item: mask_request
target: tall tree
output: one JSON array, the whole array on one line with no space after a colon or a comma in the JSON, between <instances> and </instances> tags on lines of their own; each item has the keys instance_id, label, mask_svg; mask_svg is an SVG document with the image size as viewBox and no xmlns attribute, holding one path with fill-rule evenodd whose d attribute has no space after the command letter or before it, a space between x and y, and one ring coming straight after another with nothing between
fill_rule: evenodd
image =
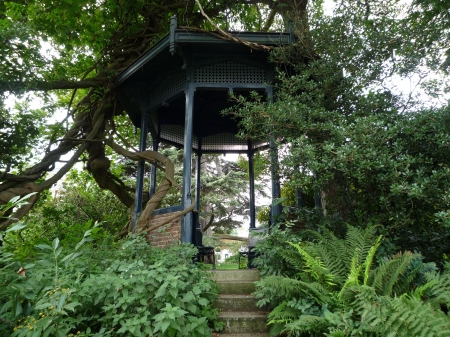
<instances>
[{"instance_id":1,"label":"tall tree","mask_svg":"<svg viewBox=\"0 0 450 337\"><path fill-rule=\"evenodd\" d=\"M122 139L114 122L124 111L117 98L114 86L114 78L140 55L150 48L168 29L169 17L176 15L180 24L186 27L213 29L219 26L226 28L238 22L243 30L269 29L277 12L293 14L298 8L296 1L251 0L219 0L215 1L173 0L136 1L112 0L99 1L87 0L70 0L55 2L49 0L5 2L0 5L0 93L3 100L10 94L21 95L33 91L46 102L65 105L69 122L53 127L50 133L42 135L40 141L47 144L40 159L22 167L14 167L6 162L1 165L0 203L4 203L16 195L25 195L31 191L40 192L50 188L82 157L86 158L85 166L101 188L111 190L123 204L129 207L133 204L133 196L126 184L110 171L111 162L104 139L109 138L117 142ZM63 155L74 153L59 171L50 176L47 172L52 171ZM0 126L2 133L8 132L6 124ZM303 0L300 9L304 10L307 2ZM28 209L24 209L17 216L23 216ZM2 229L10 223L6 222L0 225ZM30 207L37 198L32 198ZM268 13L266 21L263 13ZM214 21L205 20L206 16ZM201 3L203 12L199 11ZM48 47L51 51L46 53Z\"/></svg>"},{"instance_id":2,"label":"tall tree","mask_svg":"<svg viewBox=\"0 0 450 337\"><path fill-rule=\"evenodd\" d=\"M233 112L242 118L241 126L243 135L256 137L270 133L277 137L284 146L282 174L290 185L311 191L317 186L321 191L325 223L336 225L345 222L360 226L370 223L380 224L383 231L404 249L417 249L429 258L437 260L450 253L448 223L450 175L449 167L450 157L448 152L450 128L449 109L448 104L432 106L432 98L444 98L445 88L432 76L426 81L427 75L438 74L450 42L446 37L449 31L447 25L434 22L432 28L417 19L415 7L406 7L400 0L355 2L338 1L334 16L315 16L308 21L311 29L298 34L299 43L291 47L277 50L272 56L286 72L280 73L275 104L268 104L262 99L249 100L239 99L242 105ZM434 95L422 100L413 92L396 90L394 83L403 79L424 84L424 88Z\"/></svg>"}]
</instances>

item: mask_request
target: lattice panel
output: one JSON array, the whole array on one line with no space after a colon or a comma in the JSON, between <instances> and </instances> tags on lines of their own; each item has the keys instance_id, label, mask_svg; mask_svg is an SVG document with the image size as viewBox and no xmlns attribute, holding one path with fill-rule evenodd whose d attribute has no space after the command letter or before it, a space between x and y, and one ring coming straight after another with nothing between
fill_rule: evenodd
<instances>
[{"instance_id":1,"label":"lattice panel","mask_svg":"<svg viewBox=\"0 0 450 337\"><path fill-rule=\"evenodd\" d=\"M161 129L160 134L161 138L178 144L183 144L184 142L184 131L182 126L176 125L161 125Z\"/></svg>"},{"instance_id":2,"label":"lattice panel","mask_svg":"<svg viewBox=\"0 0 450 337\"><path fill-rule=\"evenodd\" d=\"M247 141L239 139L234 135L229 133L223 133L217 134L212 136L206 137L202 139L202 149L205 150L232 151L247 150L248 148Z\"/></svg>"},{"instance_id":3,"label":"lattice panel","mask_svg":"<svg viewBox=\"0 0 450 337\"><path fill-rule=\"evenodd\" d=\"M161 125L161 137L163 140L167 140L173 142L177 144L183 145L184 143L184 129L182 126L178 125ZM193 148L196 149L198 148L198 139L194 134L193 139Z\"/></svg>"},{"instance_id":4,"label":"lattice panel","mask_svg":"<svg viewBox=\"0 0 450 337\"><path fill-rule=\"evenodd\" d=\"M170 75L158 85L158 87L153 90L150 94L151 95L150 102L150 106L152 107L161 103L185 89L186 81L186 74L183 72Z\"/></svg>"},{"instance_id":5,"label":"lattice panel","mask_svg":"<svg viewBox=\"0 0 450 337\"><path fill-rule=\"evenodd\" d=\"M200 68L195 70L195 83L216 84L263 84L267 82L265 70L258 68L229 61L224 63L217 64Z\"/></svg>"},{"instance_id":6,"label":"lattice panel","mask_svg":"<svg viewBox=\"0 0 450 337\"><path fill-rule=\"evenodd\" d=\"M244 151L248 150L248 144L246 140L238 139L234 134L226 133L221 133L211 136L202 138L202 150L216 151L220 152L225 151ZM178 125L161 125L161 139L169 141L173 143L183 145L184 143L184 130L182 126ZM268 142L253 142L253 149L261 148L268 145ZM198 150L198 139L194 134L193 139L193 148Z\"/></svg>"}]
</instances>

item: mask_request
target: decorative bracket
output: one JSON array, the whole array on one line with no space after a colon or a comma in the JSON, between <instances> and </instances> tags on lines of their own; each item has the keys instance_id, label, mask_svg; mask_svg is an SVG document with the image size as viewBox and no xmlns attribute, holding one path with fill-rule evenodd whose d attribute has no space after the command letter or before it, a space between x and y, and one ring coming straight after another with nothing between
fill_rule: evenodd
<instances>
[{"instance_id":1,"label":"decorative bracket","mask_svg":"<svg viewBox=\"0 0 450 337\"><path fill-rule=\"evenodd\" d=\"M169 46L169 50L172 55L176 54L175 53L175 31L177 27L177 20L176 16L172 16L170 20L170 29Z\"/></svg>"}]
</instances>

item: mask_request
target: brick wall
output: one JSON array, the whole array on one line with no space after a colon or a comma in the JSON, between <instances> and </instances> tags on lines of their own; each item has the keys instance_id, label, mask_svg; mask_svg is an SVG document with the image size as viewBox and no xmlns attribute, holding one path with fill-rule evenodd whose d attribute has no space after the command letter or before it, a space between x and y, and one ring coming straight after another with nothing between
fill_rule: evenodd
<instances>
[{"instance_id":1,"label":"brick wall","mask_svg":"<svg viewBox=\"0 0 450 337\"><path fill-rule=\"evenodd\" d=\"M158 247L166 247L171 245L175 245L179 243L181 236L181 216L171 222L147 234L147 239L151 246ZM165 214L157 215L151 218L151 226L164 222L167 218L171 217L180 212L174 212Z\"/></svg>"}]
</instances>

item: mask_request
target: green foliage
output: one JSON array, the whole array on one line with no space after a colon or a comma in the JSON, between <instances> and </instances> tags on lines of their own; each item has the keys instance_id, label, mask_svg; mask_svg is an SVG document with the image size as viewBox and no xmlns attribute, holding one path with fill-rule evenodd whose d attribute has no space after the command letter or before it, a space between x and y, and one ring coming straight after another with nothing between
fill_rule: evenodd
<instances>
[{"instance_id":1,"label":"green foliage","mask_svg":"<svg viewBox=\"0 0 450 337\"><path fill-rule=\"evenodd\" d=\"M27 220L27 227L17 232L9 232L5 237L5 249L15 252L17 258L26 259L33 254L35 245L40 244L50 245L53 240L58 237L64 247L74 246L87 230L92 230L91 237L99 242L103 240L108 240L122 229L128 221L129 211L124 205L119 202L111 192L100 189L87 172L72 170L60 188L52 195L48 194L46 199L41 198L40 201L30 213ZM101 222L102 226L93 228L94 222Z\"/></svg>"},{"instance_id":2,"label":"green foliage","mask_svg":"<svg viewBox=\"0 0 450 337\"><path fill-rule=\"evenodd\" d=\"M373 238L374 228L370 226L364 230L349 226L345 239L340 239L327 230L312 233L315 240L288 244L284 249L287 273L265 276L257 285L256 296L260 298L259 305L268 305L274 308L269 316L272 337L283 332L292 336L444 336L450 333L450 319L441 309L449 304L449 275L447 271L441 275L437 273L433 264L421 263L422 257L408 252L400 253L385 259L376 266L375 254L381 243L381 236ZM263 254L259 259L265 259Z\"/></svg>"},{"instance_id":3,"label":"green foliage","mask_svg":"<svg viewBox=\"0 0 450 337\"><path fill-rule=\"evenodd\" d=\"M254 93L250 98L236 97L239 107L232 109L240 124L242 137L260 139L272 135L279 140L281 156L280 175L288 189L284 191L285 200L291 202L294 189L299 187L311 201L315 187L322 195L325 217L362 228L370 222L382 225L382 233L403 250L418 251L428 259L442 264L445 255L450 255L447 226L448 200L445 196L450 185L449 154L450 115L448 103L430 109L429 98L422 101L412 93L405 95L394 88L390 82L397 78L412 77L425 64L436 70L442 59L440 40L447 46L449 41L444 30L426 28L409 17L402 19L404 7L398 0L371 3L366 9L355 2L339 1L333 16L316 16L309 23L310 29L297 25L299 43L273 51L271 58L279 67L273 104ZM444 98L444 86L437 88L434 97Z\"/></svg>"},{"instance_id":4,"label":"green foliage","mask_svg":"<svg viewBox=\"0 0 450 337\"><path fill-rule=\"evenodd\" d=\"M253 159L254 170L255 180L261 179L265 176L268 176L269 174L270 159L267 151L265 152L259 151L254 154ZM246 173L246 178L249 179L249 168L248 159L241 155L239 155L236 163L238 167Z\"/></svg>"},{"instance_id":5,"label":"green foliage","mask_svg":"<svg viewBox=\"0 0 450 337\"><path fill-rule=\"evenodd\" d=\"M218 314L217 309L211 309L210 305L217 295L217 290L213 282L208 279L202 269L192 265L192 257L196 252L195 246L178 246L163 250L150 248L143 237L131 237L118 243L95 249L89 244L91 231L88 231L74 249L63 248L56 237L51 245L41 244L36 246L39 252L37 258L24 265L17 261L13 254L1 252L0 261L0 331L2 335L21 336L167 336L206 336L211 334L211 326Z\"/></svg>"},{"instance_id":6,"label":"green foliage","mask_svg":"<svg viewBox=\"0 0 450 337\"><path fill-rule=\"evenodd\" d=\"M35 157L39 142L39 136L43 129L43 125L45 121L44 116L44 112L40 110L31 110L27 102L16 104L15 109L7 109L3 104L0 98L0 171L8 171L13 168L17 172L30 164ZM30 151L33 147L34 151Z\"/></svg>"}]
</instances>

